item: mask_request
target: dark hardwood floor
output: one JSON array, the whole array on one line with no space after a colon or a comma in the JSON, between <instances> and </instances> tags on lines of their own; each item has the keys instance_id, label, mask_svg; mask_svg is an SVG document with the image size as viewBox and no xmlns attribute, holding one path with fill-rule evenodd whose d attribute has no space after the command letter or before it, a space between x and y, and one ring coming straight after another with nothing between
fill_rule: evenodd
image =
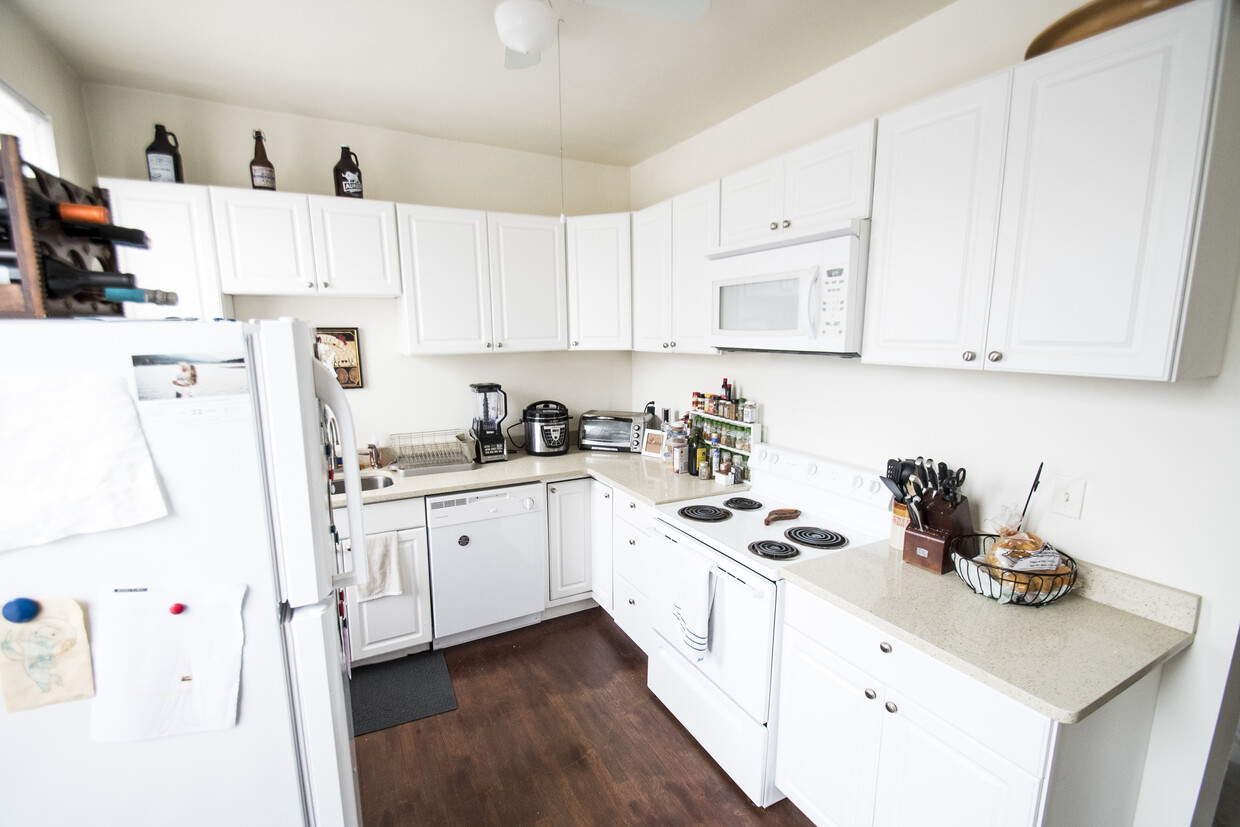
<instances>
[{"instance_id":1,"label":"dark hardwood floor","mask_svg":"<svg viewBox=\"0 0 1240 827\"><path fill-rule=\"evenodd\" d=\"M601 609L592 609L498 636L446 649L445 654L458 702L457 710L355 738L365 827L411 825L811 825L787 799L765 810L752 804L647 689L645 656Z\"/></svg>"}]
</instances>

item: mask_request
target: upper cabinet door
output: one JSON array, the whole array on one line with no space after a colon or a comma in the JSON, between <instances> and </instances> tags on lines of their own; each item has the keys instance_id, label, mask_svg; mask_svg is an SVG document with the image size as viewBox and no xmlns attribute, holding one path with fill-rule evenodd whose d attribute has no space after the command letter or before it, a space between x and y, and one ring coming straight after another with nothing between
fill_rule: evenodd
<instances>
[{"instance_id":1,"label":"upper cabinet door","mask_svg":"<svg viewBox=\"0 0 1240 827\"><path fill-rule=\"evenodd\" d=\"M629 213L567 218L568 288L570 350L630 350L632 346L631 238Z\"/></svg>"},{"instance_id":2,"label":"upper cabinet door","mask_svg":"<svg viewBox=\"0 0 1240 827\"><path fill-rule=\"evenodd\" d=\"M997 231L1011 71L1006 71L886 115L879 120L862 358L863 362L981 369L995 240Z\"/></svg>"},{"instance_id":3,"label":"upper cabinet door","mask_svg":"<svg viewBox=\"0 0 1240 827\"><path fill-rule=\"evenodd\" d=\"M152 241L149 250L116 245L118 269L135 274L137 287L177 292L179 300L175 306L161 306L145 303L129 303L124 310L127 318L212 318L231 317L233 313L232 299L221 291L212 225L209 195L206 187L117 179L99 179L100 188L108 189L113 220L118 225L144 230Z\"/></svg>"},{"instance_id":4,"label":"upper cabinet door","mask_svg":"<svg viewBox=\"0 0 1240 827\"><path fill-rule=\"evenodd\" d=\"M781 229L785 234L806 235L843 222L870 217L875 145L875 121L871 120L788 153L785 162L785 193Z\"/></svg>"},{"instance_id":5,"label":"upper cabinet door","mask_svg":"<svg viewBox=\"0 0 1240 827\"><path fill-rule=\"evenodd\" d=\"M785 158L779 157L722 178L721 187L720 246L728 248L756 241L764 241L781 231L781 222L784 217Z\"/></svg>"},{"instance_id":6,"label":"upper cabinet door","mask_svg":"<svg viewBox=\"0 0 1240 827\"><path fill-rule=\"evenodd\" d=\"M1217 4L1192 2L1017 66L1014 76L1011 122L987 345L988 369L1159 379L1172 378L1186 277L1189 270L1217 43L1213 25Z\"/></svg>"},{"instance_id":7,"label":"upper cabinet door","mask_svg":"<svg viewBox=\"0 0 1240 827\"><path fill-rule=\"evenodd\" d=\"M320 292L326 296L370 296L393 297L401 294L395 206L390 202L326 196L309 196L314 249Z\"/></svg>"},{"instance_id":8,"label":"upper cabinet door","mask_svg":"<svg viewBox=\"0 0 1240 827\"><path fill-rule=\"evenodd\" d=\"M453 353L485 353L493 350L490 284L488 257L486 213L478 211L405 205L400 203L397 207L403 289L399 302L401 351L406 354Z\"/></svg>"},{"instance_id":9,"label":"upper cabinet door","mask_svg":"<svg viewBox=\"0 0 1240 827\"><path fill-rule=\"evenodd\" d=\"M666 352L670 349L671 337L672 233L672 201L665 201L632 214L633 315L633 349L637 351Z\"/></svg>"},{"instance_id":10,"label":"upper cabinet door","mask_svg":"<svg viewBox=\"0 0 1240 827\"><path fill-rule=\"evenodd\" d=\"M492 310L496 349L507 351L546 351L567 349L567 308L564 225L555 217L488 213L488 235L490 251Z\"/></svg>"},{"instance_id":11,"label":"upper cabinet door","mask_svg":"<svg viewBox=\"0 0 1240 827\"><path fill-rule=\"evenodd\" d=\"M307 195L261 191L209 187L222 290L231 294L316 294L316 278L308 199Z\"/></svg>"},{"instance_id":12,"label":"upper cabinet door","mask_svg":"<svg viewBox=\"0 0 1240 827\"><path fill-rule=\"evenodd\" d=\"M714 182L672 199L672 238L671 347L677 352L716 354L716 350L709 345L711 330L711 264L706 255L719 247L720 221L720 181Z\"/></svg>"}]
</instances>

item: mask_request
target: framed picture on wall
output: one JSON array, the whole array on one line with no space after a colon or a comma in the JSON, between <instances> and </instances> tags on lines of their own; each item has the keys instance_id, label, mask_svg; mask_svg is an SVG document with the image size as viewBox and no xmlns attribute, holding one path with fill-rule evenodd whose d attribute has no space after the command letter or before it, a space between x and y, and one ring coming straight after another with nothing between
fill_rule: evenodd
<instances>
[{"instance_id":1,"label":"framed picture on wall","mask_svg":"<svg viewBox=\"0 0 1240 827\"><path fill-rule=\"evenodd\" d=\"M341 387L345 389L363 388L362 362L357 328L316 328L315 337L315 353L318 359L333 370Z\"/></svg>"}]
</instances>

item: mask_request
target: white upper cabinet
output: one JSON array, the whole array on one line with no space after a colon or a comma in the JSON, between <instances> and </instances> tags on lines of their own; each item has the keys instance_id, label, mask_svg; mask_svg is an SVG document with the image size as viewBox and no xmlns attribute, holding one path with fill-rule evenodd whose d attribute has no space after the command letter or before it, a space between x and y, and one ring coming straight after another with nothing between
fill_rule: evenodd
<instances>
[{"instance_id":1,"label":"white upper cabinet","mask_svg":"<svg viewBox=\"0 0 1240 827\"><path fill-rule=\"evenodd\" d=\"M633 349L639 351L665 352L671 349L672 312L671 301L672 269L672 201L665 201L632 214L633 325Z\"/></svg>"},{"instance_id":2,"label":"white upper cabinet","mask_svg":"<svg viewBox=\"0 0 1240 827\"><path fill-rule=\"evenodd\" d=\"M1191 3L1016 67L987 349L988 367L1012 370L1153 379L1174 379L1182 306L1193 257L1194 221L1206 148L1217 45L1214 3ZM1234 285L1235 265L1226 274Z\"/></svg>"},{"instance_id":3,"label":"white upper cabinet","mask_svg":"<svg viewBox=\"0 0 1240 827\"><path fill-rule=\"evenodd\" d=\"M406 205L397 205L400 260L403 288L399 303L401 352L406 354L477 353L493 350L490 284L486 213L479 211Z\"/></svg>"},{"instance_id":4,"label":"white upper cabinet","mask_svg":"<svg viewBox=\"0 0 1240 827\"><path fill-rule=\"evenodd\" d=\"M312 237L320 291L322 295L393 297L401 293L395 208L393 203L331 196L309 196Z\"/></svg>"},{"instance_id":5,"label":"white upper cabinet","mask_svg":"<svg viewBox=\"0 0 1240 827\"><path fill-rule=\"evenodd\" d=\"M1234 124L1240 115L1236 71L1216 77L1224 2L1197 0L1039 57L1012 69L1008 103L1006 74L974 83L881 119L863 361L1156 380L1218 375L1230 319L1216 308L1233 306L1240 257L1229 220L1240 205L1240 187L1228 152L1216 149L1213 124ZM1006 105L1006 138L998 117Z\"/></svg>"},{"instance_id":6,"label":"white upper cabinet","mask_svg":"<svg viewBox=\"0 0 1240 827\"><path fill-rule=\"evenodd\" d=\"M567 309L564 226L557 217L488 213L493 328L496 348L508 351L546 351L567 349Z\"/></svg>"},{"instance_id":7,"label":"white upper cabinet","mask_svg":"<svg viewBox=\"0 0 1240 827\"><path fill-rule=\"evenodd\" d=\"M719 247L720 182L714 182L673 198L671 205L672 220L671 347L681 353L717 353L709 344L711 333L711 263L707 255Z\"/></svg>"},{"instance_id":8,"label":"white upper cabinet","mask_svg":"<svg viewBox=\"0 0 1240 827\"><path fill-rule=\"evenodd\" d=\"M977 358L985 340L990 284L998 219L1011 71L1006 71L917 103L879 119L874 198L862 356L868 362L981 368L983 361Z\"/></svg>"},{"instance_id":9,"label":"white upper cabinet","mask_svg":"<svg viewBox=\"0 0 1240 827\"><path fill-rule=\"evenodd\" d=\"M398 295L400 287L394 206L389 202L213 187L209 188L223 291L232 294L314 295L349 297Z\"/></svg>"},{"instance_id":10,"label":"white upper cabinet","mask_svg":"<svg viewBox=\"0 0 1240 827\"><path fill-rule=\"evenodd\" d=\"M269 294L316 295L317 286L307 195L211 187L210 193L222 288L228 294Z\"/></svg>"},{"instance_id":11,"label":"white upper cabinet","mask_svg":"<svg viewBox=\"0 0 1240 827\"><path fill-rule=\"evenodd\" d=\"M145 249L116 245L118 268L123 272L134 273L138 287L176 292L179 300L173 307L142 303L128 303L124 311L128 318L224 318L233 316L232 299L221 291L212 225L209 195L206 187L180 184L174 185L146 181L102 178L98 185L108 191L114 224L143 230L151 240L151 248Z\"/></svg>"},{"instance_id":12,"label":"white upper cabinet","mask_svg":"<svg viewBox=\"0 0 1240 827\"><path fill-rule=\"evenodd\" d=\"M569 347L573 350L630 350L632 346L632 298L630 213L567 218L567 254Z\"/></svg>"},{"instance_id":13,"label":"white upper cabinet","mask_svg":"<svg viewBox=\"0 0 1240 827\"><path fill-rule=\"evenodd\" d=\"M720 248L727 251L767 248L809 238L842 222L869 217L874 154L875 124L872 120L721 179Z\"/></svg>"}]
</instances>

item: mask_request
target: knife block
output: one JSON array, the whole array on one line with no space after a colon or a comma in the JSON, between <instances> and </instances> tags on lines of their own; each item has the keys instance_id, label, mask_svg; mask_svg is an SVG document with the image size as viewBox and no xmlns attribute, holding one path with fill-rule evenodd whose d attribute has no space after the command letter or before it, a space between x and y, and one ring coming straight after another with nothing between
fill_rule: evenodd
<instances>
[{"instance_id":1,"label":"knife block","mask_svg":"<svg viewBox=\"0 0 1240 827\"><path fill-rule=\"evenodd\" d=\"M955 506L945 500L936 497L925 504L924 511L925 528L917 529L910 525L905 529L902 558L905 562L938 574L943 574L955 569L950 553L951 542L955 537L973 533L972 519L967 497L962 497Z\"/></svg>"}]
</instances>

